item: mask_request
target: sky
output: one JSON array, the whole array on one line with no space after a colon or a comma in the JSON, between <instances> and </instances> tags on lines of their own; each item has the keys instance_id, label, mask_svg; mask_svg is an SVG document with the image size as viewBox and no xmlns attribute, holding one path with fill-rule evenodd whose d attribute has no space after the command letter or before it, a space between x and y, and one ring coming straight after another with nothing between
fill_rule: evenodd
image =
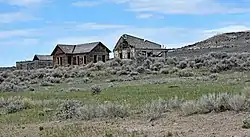
<instances>
[{"instance_id":1,"label":"sky","mask_svg":"<svg viewBox=\"0 0 250 137\"><path fill-rule=\"evenodd\" d=\"M235 31L244 31L250 29L250 0L0 0L0 66L14 66L16 61L27 60L31 60L35 54L50 54L57 44L74 44L87 43L97 41L101 41L112 51L115 44L122 34L128 34L136 36L156 42L170 48L177 48L200 41L217 34Z\"/></svg>"}]
</instances>

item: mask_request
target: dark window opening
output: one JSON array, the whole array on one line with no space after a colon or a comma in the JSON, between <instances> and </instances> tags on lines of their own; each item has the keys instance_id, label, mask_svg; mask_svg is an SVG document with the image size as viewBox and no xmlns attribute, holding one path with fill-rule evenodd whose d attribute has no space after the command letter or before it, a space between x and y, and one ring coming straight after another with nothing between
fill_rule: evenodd
<instances>
[{"instance_id":1,"label":"dark window opening","mask_svg":"<svg viewBox=\"0 0 250 137\"><path fill-rule=\"evenodd\" d=\"M77 64L80 65L80 58L81 57L77 56Z\"/></svg>"},{"instance_id":2,"label":"dark window opening","mask_svg":"<svg viewBox=\"0 0 250 137\"><path fill-rule=\"evenodd\" d=\"M71 65L72 63L72 57L70 56L68 56L68 64Z\"/></svg>"},{"instance_id":3,"label":"dark window opening","mask_svg":"<svg viewBox=\"0 0 250 137\"><path fill-rule=\"evenodd\" d=\"M97 63L97 55L94 55L94 63Z\"/></svg>"},{"instance_id":4,"label":"dark window opening","mask_svg":"<svg viewBox=\"0 0 250 137\"><path fill-rule=\"evenodd\" d=\"M106 56L104 55L102 55L102 61L105 62L106 60Z\"/></svg>"},{"instance_id":5,"label":"dark window opening","mask_svg":"<svg viewBox=\"0 0 250 137\"><path fill-rule=\"evenodd\" d=\"M120 59L124 58L122 57L122 53L119 53Z\"/></svg>"},{"instance_id":6,"label":"dark window opening","mask_svg":"<svg viewBox=\"0 0 250 137\"><path fill-rule=\"evenodd\" d=\"M76 62L76 57L73 57L73 65L77 65Z\"/></svg>"},{"instance_id":7,"label":"dark window opening","mask_svg":"<svg viewBox=\"0 0 250 137\"><path fill-rule=\"evenodd\" d=\"M127 53L127 58L130 59L131 57L130 52Z\"/></svg>"},{"instance_id":8,"label":"dark window opening","mask_svg":"<svg viewBox=\"0 0 250 137\"><path fill-rule=\"evenodd\" d=\"M60 64L62 67L62 57L60 57Z\"/></svg>"},{"instance_id":9,"label":"dark window opening","mask_svg":"<svg viewBox=\"0 0 250 137\"><path fill-rule=\"evenodd\" d=\"M87 59L85 55L84 58L84 64L87 64Z\"/></svg>"},{"instance_id":10,"label":"dark window opening","mask_svg":"<svg viewBox=\"0 0 250 137\"><path fill-rule=\"evenodd\" d=\"M60 64L59 57L57 57L57 64L59 65Z\"/></svg>"}]
</instances>

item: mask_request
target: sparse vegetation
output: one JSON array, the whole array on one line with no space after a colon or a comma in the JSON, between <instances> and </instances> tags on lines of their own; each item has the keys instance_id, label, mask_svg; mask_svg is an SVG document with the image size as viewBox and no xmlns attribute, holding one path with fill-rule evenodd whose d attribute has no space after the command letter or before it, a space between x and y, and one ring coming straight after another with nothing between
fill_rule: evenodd
<instances>
[{"instance_id":1,"label":"sparse vegetation","mask_svg":"<svg viewBox=\"0 0 250 137\"><path fill-rule=\"evenodd\" d=\"M101 125L105 125L113 131L102 132L102 136L106 133L111 133L116 136L113 125L121 128L113 123L124 120L132 125L135 119L139 121L147 119L152 127L158 122L164 121L166 117L171 121L165 125L171 125L177 121L172 121L171 117L174 113L176 117L183 117L188 116L192 119L197 114L214 114L218 115L232 112L237 114L241 112L248 114L250 111L249 79L250 75L248 72L250 65L248 65L250 55L246 53L242 54L222 53L212 53L194 58L174 58L169 57L165 60L160 59L142 58L135 60L126 60L114 59L104 63L100 62L94 63L84 66L58 67L54 69L24 70L6 71L0 72L0 89L2 98L0 100L0 123L6 124L10 122L17 124L46 123L58 120L66 123L75 121L79 122L83 120L85 124L94 121L102 121ZM35 128L42 134L47 135L53 132L63 132L63 130L53 129L45 124L42 124ZM172 135L165 132L160 135L176 136L174 131ZM132 133L130 128L121 131ZM77 135L81 135L80 132L85 128L81 127ZM244 128L248 125L245 121Z\"/></svg>"},{"instance_id":2,"label":"sparse vegetation","mask_svg":"<svg viewBox=\"0 0 250 137\"><path fill-rule=\"evenodd\" d=\"M68 101L63 103L62 103L57 111L56 116L58 119L63 120L73 119L82 120L89 120L97 118L114 118L118 117L123 118L129 116L128 108L122 105L118 105L111 103L107 103L99 105L81 105L81 103L77 101Z\"/></svg>"}]
</instances>

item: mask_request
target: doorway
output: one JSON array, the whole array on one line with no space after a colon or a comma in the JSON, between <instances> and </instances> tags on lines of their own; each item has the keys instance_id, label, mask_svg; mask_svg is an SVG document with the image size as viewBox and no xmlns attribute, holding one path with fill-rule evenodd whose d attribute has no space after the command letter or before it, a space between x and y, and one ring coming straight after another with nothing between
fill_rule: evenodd
<instances>
[{"instance_id":1,"label":"doorway","mask_svg":"<svg viewBox=\"0 0 250 137\"><path fill-rule=\"evenodd\" d=\"M106 60L106 56L104 55L102 55L102 61L105 62Z\"/></svg>"},{"instance_id":2,"label":"doorway","mask_svg":"<svg viewBox=\"0 0 250 137\"><path fill-rule=\"evenodd\" d=\"M77 57L73 57L73 65L77 65L76 62L77 64L76 58Z\"/></svg>"},{"instance_id":3,"label":"doorway","mask_svg":"<svg viewBox=\"0 0 250 137\"><path fill-rule=\"evenodd\" d=\"M127 58L130 59L131 57L130 52L127 53Z\"/></svg>"},{"instance_id":4,"label":"doorway","mask_svg":"<svg viewBox=\"0 0 250 137\"><path fill-rule=\"evenodd\" d=\"M71 65L72 63L72 57L70 56L68 56L68 64Z\"/></svg>"},{"instance_id":5,"label":"doorway","mask_svg":"<svg viewBox=\"0 0 250 137\"><path fill-rule=\"evenodd\" d=\"M84 64L87 64L87 59L85 55L84 58Z\"/></svg>"},{"instance_id":6,"label":"doorway","mask_svg":"<svg viewBox=\"0 0 250 137\"><path fill-rule=\"evenodd\" d=\"M124 58L123 57L122 53L119 53L119 54L120 59Z\"/></svg>"},{"instance_id":7,"label":"doorway","mask_svg":"<svg viewBox=\"0 0 250 137\"><path fill-rule=\"evenodd\" d=\"M97 63L97 55L94 55L94 63Z\"/></svg>"}]
</instances>

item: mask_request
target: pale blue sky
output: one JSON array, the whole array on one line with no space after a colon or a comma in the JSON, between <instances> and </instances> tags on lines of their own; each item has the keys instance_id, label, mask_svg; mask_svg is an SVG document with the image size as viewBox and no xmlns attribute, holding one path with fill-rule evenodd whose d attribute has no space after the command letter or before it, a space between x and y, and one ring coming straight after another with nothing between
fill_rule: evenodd
<instances>
[{"instance_id":1,"label":"pale blue sky","mask_svg":"<svg viewBox=\"0 0 250 137\"><path fill-rule=\"evenodd\" d=\"M0 66L14 66L16 61L32 59L34 54L50 54L57 43L73 44L97 41L101 41L105 44L112 50L116 42L121 35L125 33L130 34L151 40L165 45L169 48L175 47L179 47L202 40L218 33L247 30L250 28L250 2L247 0L0 0L0 45L1 49L0 60Z\"/></svg>"}]
</instances>

